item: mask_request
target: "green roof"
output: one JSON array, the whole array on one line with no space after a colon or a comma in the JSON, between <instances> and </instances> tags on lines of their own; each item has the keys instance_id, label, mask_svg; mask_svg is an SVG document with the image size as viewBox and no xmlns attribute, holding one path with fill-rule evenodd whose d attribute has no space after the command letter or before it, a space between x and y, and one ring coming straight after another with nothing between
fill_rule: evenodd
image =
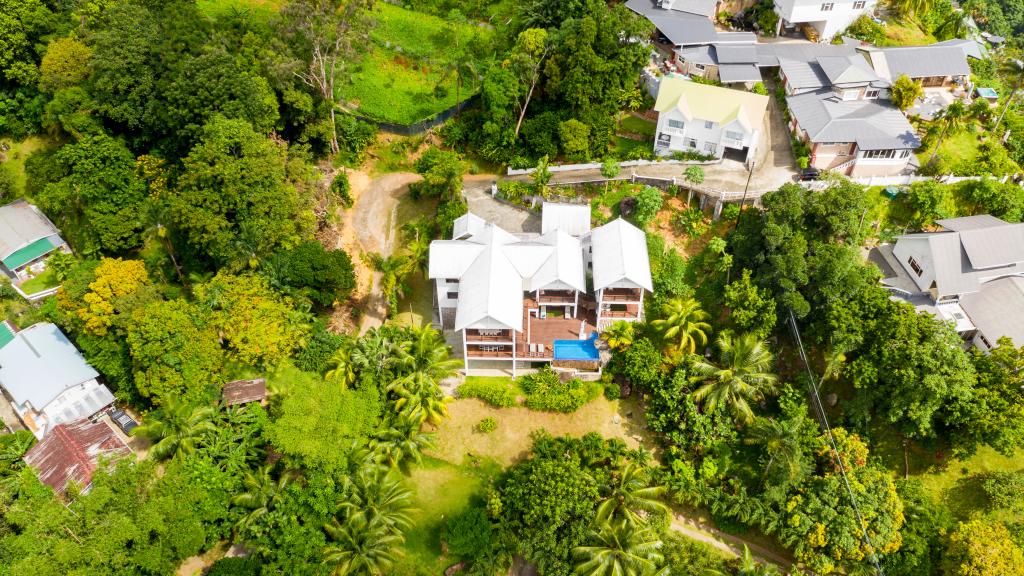
<instances>
[{"instance_id":1,"label":"green roof","mask_svg":"<svg viewBox=\"0 0 1024 576\"><path fill-rule=\"evenodd\" d=\"M2 260L5 267L12 271L52 251L56 246L48 237L40 239L17 250Z\"/></svg>"},{"instance_id":2,"label":"green roof","mask_svg":"<svg viewBox=\"0 0 1024 576\"><path fill-rule=\"evenodd\" d=\"M9 325L5 322L0 322L0 348L4 347L7 344L14 339L14 335Z\"/></svg>"}]
</instances>

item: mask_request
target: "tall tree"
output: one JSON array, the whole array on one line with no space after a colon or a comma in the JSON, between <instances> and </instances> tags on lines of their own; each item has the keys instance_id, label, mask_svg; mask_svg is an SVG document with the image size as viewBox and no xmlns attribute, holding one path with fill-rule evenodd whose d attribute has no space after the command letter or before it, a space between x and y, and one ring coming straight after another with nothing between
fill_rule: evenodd
<instances>
[{"instance_id":1,"label":"tall tree","mask_svg":"<svg viewBox=\"0 0 1024 576\"><path fill-rule=\"evenodd\" d=\"M633 525L642 524L643 520L641 514L664 513L668 511L668 507L659 499L665 493L665 486L653 485L649 470L644 466L635 462L628 462L612 473L611 480L602 501L598 504L595 523L615 523L621 519Z\"/></svg>"},{"instance_id":2,"label":"tall tree","mask_svg":"<svg viewBox=\"0 0 1024 576\"><path fill-rule=\"evenodd\" d=\"M653 321L652 325L659 329L663 338L667 341L678 340L675 344L676 352L680 354L695 354L698 345L703 346L707 344L707 335L711 330L711 325L706 322L709 316L695 299L676 297L664 304L662 308L663 317Z\"/></svg>"},{"instance_id":3,"label":"tall tree","mask_svg":"<svg viewBox=\"0 0 1024 576\"><path fill-rule=\"evenodd\" d=\"M748 402L761 400L765 395L775 393L777 377L769 371L772 363L772 355L765 343L752 334L734 336L723 333L716 343L719 353L719 366L700 358L691 367L694 382L704 382L693 394L709 411L721 406L729 408L739 421L748 422L753 421L753 412Z\"/></svg>"},{"instance_id":4,"label":"tall tree","mask_svg":"<svg viewBox=\"0 0 1024 576\"><path fill-rule=\"evenodd\" d=\"M784 419L760 418L751 425L748 431L747 443L762 445L769 459L765 464L765 479L780 478L787 482L791 481L797 477L803 464L803 450L801 444L801 429L805 420L797 418Z\"/></svg>"},{"instance_id":5,"label":"tall tree","mask_svg":"<svg viewBox=\"0 0 1024 576\"><path fill-rule=\"evenodd\" d=\"M213 421L215 410L210 406L194 406L172 397L166 400L158 415L150 415L146 421L132 431L133 435L144 437L154 442L149 451L158 460L166 459L181 454L187 454L193 452L199 439L216 430Z\"/></svg>"},{"instance_id":6,"label":"tall tree","mask_svg":"<svg viewBox=\"0 0 1024 576\"><path fill-rule=\"evenodd\" d=\"M273 465L264 465L254 471L247 472L242 480L243 491L230 498L231 504L247 509L248 513L237 522L239 527L251 525L260 517L273 511L284 497L284 492L298 477L298 472L291 470L284 470L275 476Z\"/></svg>"},{"instance_id":7,"label":"tall tree","mask_svg":"<svg viewBox=\"0 0 1024 576\"><path fill-rule=\"evenodd\" d=\"M324 527L332 543L325 548L323 556L323 563L331 567L334 576L381 576L386 575L401 555L400 545L405 541L403 536L380 526L371 526L362 516L355 516L344 522L334 519Z\"/></svg>"},{"instance_id":8,"label":"tall tree","mask_svg":"<svg viewBox=\"0 0 1024 576\"><path fill-rule=\"evenodd\" d=\"M335 82L337 78L347 76L346 67L358 58L367 42L370 23L367 13L372 4L372 0L291 0L279 10L279 28L294 52L305 64L304 68L293 73L305 84L316 91L322 100L329 105L331 124L331 151L336 153L340 150L335 119L337 106L336 101Z\"/></svg>"},{"instance_id":9,"label":"tall tree","mask_svg":"<svg viewBox=\"0 0 1024 576\"><path fill-rule=\"evenodd\" d=\"M658 570L663 558L659 552L662 542L652 530L643 526L637 526L623 521L618 523L604 523L591 533L593 544L574 548L573 555L578 561L573 572L580 576L643 576L668 575L668 569Z\"/></svg>"}]
</instances>

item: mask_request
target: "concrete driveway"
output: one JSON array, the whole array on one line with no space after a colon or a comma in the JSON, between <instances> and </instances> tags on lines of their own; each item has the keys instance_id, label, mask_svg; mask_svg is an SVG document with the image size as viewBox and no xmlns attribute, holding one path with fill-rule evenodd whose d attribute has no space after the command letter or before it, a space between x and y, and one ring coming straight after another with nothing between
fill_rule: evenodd
<instances>
[{"instance_id":1,"label":"concrete driveway","mask_svg":"<svg viewBox=\"0 0 1024 576\"><path fill-rule=\"evenodd\" d=\"M494 176L490 175L470 176L465 179L463 188L469 211L489 222L496 224L505 230L512 233L532 232L539 233L541 229L541 218L539 213L534 212L498 201L491 196L491 187L496 181Z\"/></svg>"}]
</instances>

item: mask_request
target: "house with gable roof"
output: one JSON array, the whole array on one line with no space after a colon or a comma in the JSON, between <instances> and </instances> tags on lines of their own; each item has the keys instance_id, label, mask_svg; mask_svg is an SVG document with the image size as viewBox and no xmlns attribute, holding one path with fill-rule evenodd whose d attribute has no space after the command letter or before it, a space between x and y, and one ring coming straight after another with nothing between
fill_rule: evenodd
<instances>
[{"instance_id":1,"label":"house with gable roof","mask_svg":"<svg viewBox=\"0 0 1024 576\"><path fill-rule=\"evenodd\" d=\"M870 253L869 258L883 273L882 285L896 297L912 304L919 312L928 313L951 324L963 338L983 351L993 349L1001 337L1008 337L1018 346L1024 344L1024 223L1008 223L989 214L938 220L940 231L901 235L894 244L883 244Z\"/></svg>"},{"instance_id":2,"label":"house with gable roof","mask_svg":"<svg viewBox=\"0 0 1024 576\"><path fill-rule=\"evenodd\" d=\"M460 334L466 371L484 361L510 367L514 376L517 369L542 363L600 370L600 359L594 342L599 332L615 321L642 321L644 294L653 290L644 232L620 219L591 230L589 205L546 203L542 208L542 232L513 234L469 212L455 221L451 240L434 240L430 247L428 276L434 283L438 319L442 329ZM588 286L588 275L593 277L592 286Z\"/></svg>"},{"instance_id":3,"label":"house with gable roof","mask_svg":"<svg viewBox=\"0 0 1024 576\"><path fill-rule=\"evenodd\" d=\"M655 141L655 152L660 155L668 155L678 151L692 151L720 158L729 153L741 161L748 163L754 159L764 131L769 96L703 84L672 77L662 79L654 109L659 113Z\"/></svg>"},{"instance_id":4,"label":"house with gable roof","mask_svg":"<svg viewBox=\"0 0 1024 576\"><path fill-rule=\"evenodd\" d=\"M862 15L871 12L876 4L877 0L774 0L775 12L780 16L776 35L784 29L811 28L806 35L813 40L829 41L850 26Z\"/></svg>"}]
</instances>

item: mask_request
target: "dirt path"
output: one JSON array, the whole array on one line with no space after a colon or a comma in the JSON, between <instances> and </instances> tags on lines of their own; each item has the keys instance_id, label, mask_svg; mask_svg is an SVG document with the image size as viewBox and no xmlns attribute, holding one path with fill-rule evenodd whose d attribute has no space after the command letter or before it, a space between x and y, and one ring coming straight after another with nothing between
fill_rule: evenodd
<instances>
[{"instance_id":1,"label":"dirt path","mask_svg":"<svg viewBox=\"0 0 1024 576\"><path fill-rule=\"evenodd\" d=\"M390 255L394 249L397 229L400 224L395 221L399 202L406 191L409 184L420 179L419 175L411 173L391 173L372 179L366 171L350 171L349 177L354 205L342 215L342 232L338 240L338 247L346 250L352 257L359 281L355 298L363 314L358 330L361 334L372 328L381 325L386 318L386 303L378 288L380 275L372 271L360 254L375 252L384 255Z\"/></svg>"},{"instance_id":2,"label":"dirt path","mask_svg":"<svg viewBox=\"0 0 1024 576\"><path fill-rule=\"evenodd\" d=\"M762 563L772 564L786 570L793 564L792 560L782 556L760 545L720 531L698 520L682 514L678 511L673 511L673 518L671 524L672 529L690 538L705 543L732 556L741 556L743 552L743 545L747 546L756 560Z\"/></svg>"}]
</instances>

